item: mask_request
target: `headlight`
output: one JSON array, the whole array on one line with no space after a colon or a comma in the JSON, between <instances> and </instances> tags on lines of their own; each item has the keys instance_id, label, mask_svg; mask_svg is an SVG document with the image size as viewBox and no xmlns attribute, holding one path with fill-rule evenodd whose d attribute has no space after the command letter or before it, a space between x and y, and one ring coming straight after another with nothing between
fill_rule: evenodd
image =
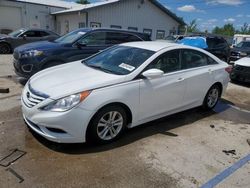
<instances>
[{"instance_id":1,"label":"headlight","mask_svg":"<svg viewBox=\"0 0 250 188\"><path fill-rule=\"evenodd\" d=\"M43 54L43 51L33 50L29 50L31 51L27 51L25 52L20 54L20 58L26 58L30 57L39 56Z\"/></svg>"},{"instance_id":2,"label":"headlight","mask_svg":"<svg viewBox=\"0 0 250 188\"><path fill-rule=\"evenodd\" d=\"M248 54L244 52L240 52L240 55L243 56L247 56Z\"/></svg>"},{"instance_id":3,"label":"headlight","mask_svg":"<svg viewBox=\"0 0 250 188\"><path fill-rule=\"evenodd\" d=\"M57 100L52 102L49 104L45 106L40 108L42 110L49 111L60 112L64 112L71 109L84 100L91 92L92 91L85 91L83 92L78 94L74 94Z\"/></svg>"}]
</instances>

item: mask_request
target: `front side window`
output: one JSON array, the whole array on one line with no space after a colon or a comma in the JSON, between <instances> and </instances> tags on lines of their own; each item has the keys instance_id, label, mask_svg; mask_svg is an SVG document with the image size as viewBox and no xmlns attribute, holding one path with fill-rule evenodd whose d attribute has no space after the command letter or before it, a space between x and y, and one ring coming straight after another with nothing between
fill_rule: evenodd
<instances>
[{"instance_id":1,"label":"front side window","mask_svg":"<svg viewBox=\"0 0 250 188\"><path fill-rule=\"evenodd\" d=\"M106 34L105 32L95 32L93 33L92 33L88 35L85 37L84 37L78 41L78 43L87 45L88 46L96 46L103 45L105 44L105 40Z\"/></svg>"},{"instance_id":2,"label":"front side window","mask_svg":"<svg viewBox=\"0 0 250 188\"><path fill-rule=\"evenodd\" d=\"M130 73L137 69L140 65L141 65L150 57L156 52L139 48L124 46L117 46L110 48L82 62L88 66L107 72L114 74L121 75L125 75Z\"/></svg>"},{"instance_id":3,"label":"front side window","mask_svg":"<svg viewBox=\"0 0 250 188\"><path fill-rule=\"evenodd\" d=\"M39 31L28 31L26 32L25 32L21 35L24 36L25 35L27 37L41 37L41 35Z\"/></svg>"},{"instance_id":4,"label":"front side window","mask_svg":"<svg viewBox=\"0 0 250 188\"><path fill-rule=\"evenodd\" d=\"M206 55L201 52L193 50L186 49L182 51L181 59L183 68L185 69L199 67L208 65L208 60Z\"/></svg>"},{"instance_id":5,"label":"front side window","mask_svg":"<svg viewBox=\"0 0 250 188\"><path fill-rule=\"evenodd\" d=\"M164 73L168 73L176 71L181 70L181 64L179 56L180 50L174 50L167 52L161 55L157 58L150 64L148 66L146 69L146 70L151 69L153 68L162 70Z\"/></svg>"},{"instance_id":6,"label":"front side window","mask_svg":"<svg viewBox=\"0 0 250 188\"><path fill-rule=\"evenodd\" d=\"M59 43L65 44L70 43L72 43L79 38L85 34L87 32L77 30L75 31L73 31L55 40L54 42Z\"/></svg>"}]
</instances>

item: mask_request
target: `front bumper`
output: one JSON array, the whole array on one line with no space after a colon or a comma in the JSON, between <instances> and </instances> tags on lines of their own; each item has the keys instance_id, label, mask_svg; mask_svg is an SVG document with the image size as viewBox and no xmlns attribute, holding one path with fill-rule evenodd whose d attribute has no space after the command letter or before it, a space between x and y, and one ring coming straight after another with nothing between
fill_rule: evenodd
<instances>
[{"instance_id":1,"label":"front bumper","mask_svg":"<svg viewBox=\"0 0 250 188\"><path fill-rule=\"evenodd\" d=\"M230 77L232 80L236 80L245 82L249 82L250 84L250 72L246 72L240 71L233 69L233 70L230 75Z\"/></svg>"},{"instance_id":2,"label":"front bumper","mask_svg":"<svg viewBox=\"0 0 250 188\"><path fill-rule=\"evenodd\" d=\"M26 91L25 87L21 98L22 110L24 120L29 127L38 134L51 141L61 143L79 143L86 142L86 135L87 127L91 118L96 112L83 109L79 107L76 107L68 111L64 112L57 112L45 111L39 110L40 107L51 102L52 100L48 98L36 105L32 107L29 106L25 103L26 99Z\"/></svg>"},{"instance_id":3,"label":"front bumper","mask_svg":"<svg viewBox=\"0 0 250 188\"><path fill-rule=\"evenodd\" d=\"M33 75L39 71L39 66L40 62L39 60L35 58L31 58L19 59L14 58L13 60L13 64L14 70L15 72L18 76L23 77L28 79L29 78Z\"/></svg>"}]
</instances>

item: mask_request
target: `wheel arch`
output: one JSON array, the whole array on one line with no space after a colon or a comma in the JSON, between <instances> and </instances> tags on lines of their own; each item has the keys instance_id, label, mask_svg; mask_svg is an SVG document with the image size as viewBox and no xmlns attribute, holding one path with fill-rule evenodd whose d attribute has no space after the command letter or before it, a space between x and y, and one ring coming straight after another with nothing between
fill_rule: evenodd
<instances>
[{"instance_id":1,"label":"wheel arch","mask_svg":"<svg viewBox=\"0 0 250 188\"><path fill-rule=\"evenodd\" d=\"M127 118L127 122L128 124L132 123L132 117L133 119L131 109L125 104L121 102L113 102L111 103L105 104L105 105L98 109L95 113L91 118L89 122L87 127L86 132L87 133L88 133L90 126L93 121L93 120L98 112L103 109L109 106L118 106L122 107L125 111L128 119ZM87 135L89 134L85 134Z\"/></svg>"},{"instance_id":2,"label":"wheel arch","mask_svg":"<svg viewBox=\"0 0 250 188\"><path fill-rule=\"evenodd\" d=\"M7 44L9 46L11 54L13 51L13 49L10 43L6 41L0 41L0 44Z\"/></svg>"},{"instance_id":3,"label":"wheel arch","mask_svg":"<svg viewBox=\"0 0 250 188\"><path fill-rule=\"evenodd\" d=\"M214 86L215 85L217 85L219 87L220 91L220 98L223 92L223 86L221 82L216 82L210 87L208 91L210 90L210 88Z\"/></svg>"}]
</instances>

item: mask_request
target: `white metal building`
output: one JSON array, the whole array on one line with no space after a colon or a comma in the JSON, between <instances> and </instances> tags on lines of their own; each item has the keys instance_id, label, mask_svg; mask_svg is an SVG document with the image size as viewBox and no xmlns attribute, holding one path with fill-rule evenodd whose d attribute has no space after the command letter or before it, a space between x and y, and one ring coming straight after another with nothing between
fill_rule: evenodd
<instances>
[{"instance_id":1,"label":"white metal building","mask_svg":"<svg viewBox=\"0 0 250 188\"><path fill-rule=\"evenodd\" d=\"M39 28L46 29L55 30L55 23L54 16L51 15L51 13L79 6L80 5L72 2L67 2L59 0L0 0L0 30L15 30L21 28Z\"/></svg>"},{"instance_id":2,"label":"white metal building","mask_svg":"<svg viewBox=\"0 0 250 188\"><path fill-rule=\"evenodd\" d=\"M156 0L109 0L101 2L83 5L70 9L52 13L56 18L56 26L58 34L64 34L72 30L82 27L100 27L113 28L134 30L151 34L151 39L160 39L171 34L178 34L179 26L184 24L176 15L171 12Z\"/></svg>"}]
</instances>

